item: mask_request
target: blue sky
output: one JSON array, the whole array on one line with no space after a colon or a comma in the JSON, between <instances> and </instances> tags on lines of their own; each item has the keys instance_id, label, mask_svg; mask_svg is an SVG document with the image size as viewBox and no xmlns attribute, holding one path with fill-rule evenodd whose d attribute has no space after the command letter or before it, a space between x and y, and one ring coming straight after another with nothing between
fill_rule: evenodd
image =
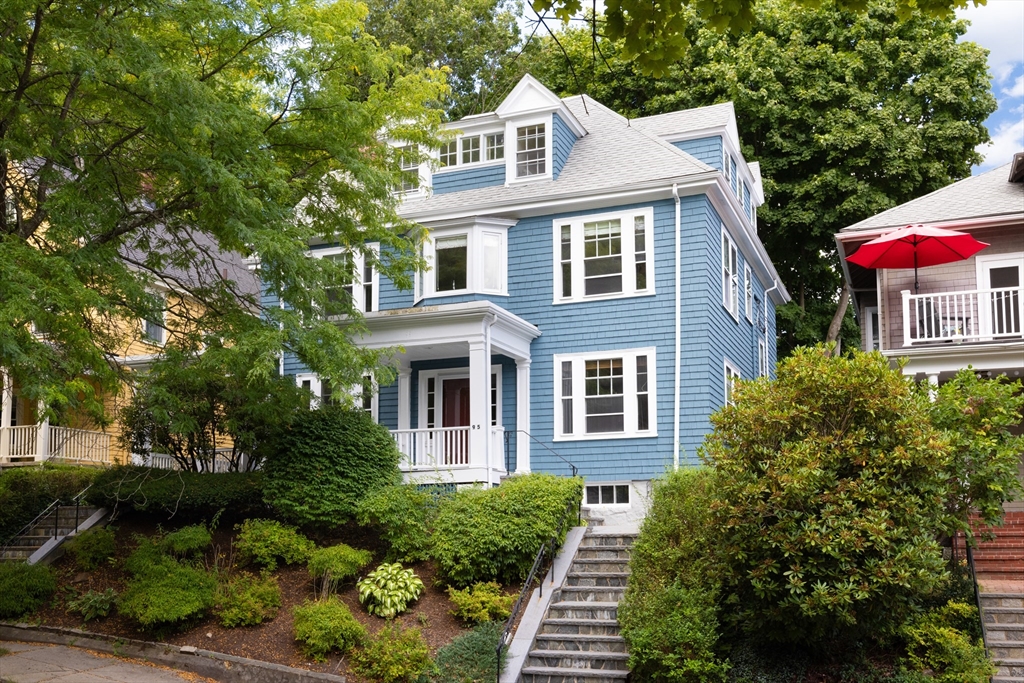
<instances>
[{"instance_id":1,"label":"blue sky","mask_svg":"<svg viewBox=\"0 0 1024 683\"><path fill-rule=\"evenodd\" d=\"M988 0L988 5L958 10L957 15L970 21L971 25L963 39L975 42L989 50L989 66L994 94L1000 106L985 122L993 142L979 147L978 151L985 156L985 161L974 169L975 174L1006 164L1010 161L1014 153L1024 151L1024 0Z\"/></svg>"}]
</instances>

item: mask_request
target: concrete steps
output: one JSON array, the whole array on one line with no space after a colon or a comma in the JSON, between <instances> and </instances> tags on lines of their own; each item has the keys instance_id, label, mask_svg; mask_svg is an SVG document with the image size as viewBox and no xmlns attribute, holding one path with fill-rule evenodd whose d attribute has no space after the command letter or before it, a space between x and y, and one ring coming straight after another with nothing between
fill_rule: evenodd
<instances>
[{"instance_id":1,"label":"concrete steps","mask_svg":"<svg viewBox=\"0 0 1024 683\"><path fill-rule=\"evenodd\" d=\"M56 538L63 539L75 532L76 528L76 512L73 506L59 508L58 514L51 513L37 521L32 527L14 539L4 548L0 549L0 561L25 561L55 537L55 524L56 526ZM97 507L83 505L78 507L77 522L80 526L101 509Z\"/></svg>"},{"instance_id":2,"label":"concrete steps","mask_svg":"<svg viewBox=\"0 0 1024 683\"><path fill-rule=\"evenodd\" d=\"M997 669L997 673L992 679L992 683L1024 683L1024 593L981 593L983 621L989 653Z\"/></svg>"},{"instance_id":3,"label":"concrete steps","mask_svg":"<svg viewBox=\"0 0 1024 683\"><path fill-rule=\"evenodd\" d=\"M629 574L629 550L636 533L618 533L611 529L589 528L576 552L564 581L554 596L532 645L519 678L520 683L594 683L625 682L628 677L626 644L619 632L617 612Z\"/></svg>"}]
</instances>

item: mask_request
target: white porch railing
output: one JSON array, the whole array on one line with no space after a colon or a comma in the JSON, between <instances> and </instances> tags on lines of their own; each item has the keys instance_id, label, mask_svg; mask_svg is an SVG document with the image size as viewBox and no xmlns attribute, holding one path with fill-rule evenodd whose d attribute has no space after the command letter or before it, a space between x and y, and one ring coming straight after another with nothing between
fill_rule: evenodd
<instances>
[{"instance_id":1,"label":"white porch railing","mask_svg":"<svg viewBox=\"0 0 1024 683\"><path fill-rule=\"evenodd\" d=\"M64 461L97 464L111 464L111 434L96 431L58 426L43 423L0 428L0 462L26 462L28 458L38 462L52 459Z\"/></svg>"},{"instance_id":2,"label":"white porch railing","mask_svg":"<svg viewBox=\"0 0 1024 683\"><path fill-rule=\"evenodd\" d=\"M474 456L470 451L470 427L458 427L424 429L390 430L403 457L399 468L405 471L467 468L471 466L486 467L483 455ZM498 464L504 468L504 427L490 427L491 464Z\"/></svg>"},{"instance_id":3,"label":"white porch railing","mask_svg":"<svg viewBox=\"0 0 1024 683\"><path fill-rule=\"evenodd\" d=\"M147 455L132 454L132 464L146 466L157 469L180 470L181 466L175 458L169 454L151 453ZM214 458L213 473L221 473L230 471L230 461L227 455L231 448L218 448ZM244 454L240 458L239 467L240 471L245 471L248 464L248 457Z\"/></svg>"},{"instance_id":4,"label":"white porch railing","mask_svg":"<svg viewBox=\"0 0 1024 683\"><path fill-rule=\"evenodd\" d=\"M1024 339L1024 287L1007 288L948 292L933 294L913 294L908 290L902 290L903 338L903 347L922 343L999 341Z\"/></svg>"}]
</instances>

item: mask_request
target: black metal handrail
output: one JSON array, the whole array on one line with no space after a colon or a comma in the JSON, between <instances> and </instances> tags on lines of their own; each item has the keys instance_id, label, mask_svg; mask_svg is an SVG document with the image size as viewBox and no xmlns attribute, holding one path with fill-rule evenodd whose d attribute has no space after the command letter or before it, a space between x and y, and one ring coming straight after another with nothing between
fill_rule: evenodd
<instances>
[{"instance_id":1,"label":"black metal handrail","mask_svg":"<svg viewBox=\"0 0 1024 683\"><path fill-rule=\"evenodd\" d=\"M986 652L988 652L987 640L985 632L985 628L984 615L982 611L982 603L977 579L972 547L971 548L970 540L965 532L964 538L967 562L971 577L979 620L981 624L981 633L984 647Z\"/></svg>"},{"instance_id":2,"label":"black metal handrail","mask_svg":"<svg viewBox=\"0 0 1024 683\"><path fill-rule=\"evenodd\" d=\"M510 459L510 436L512 433L523 434L561 460L567 464L571 469L573 478L578 476L578 468L571 462L544 443L525 430L509 430L504 433L506 456L506 472L509 468Z\"/></svg>"},{"instance_id":3,"label":"black metal handrail","mask_svg":"<svg viewBox=\"0 0 1024 683\"><path fill-rule=\"evenodd\" d=\"M0 549L0 557L2 557L14 541L25 533L52 512L54 516L54 526L52 539L56 539L59 534L59 512L62 505L62 498L58 498L53 501L41 512L17 532L8 538ZM91 488L92 484L88 484L84 489L70 499L75 507L75 523L74 532L78 532L79 522L79 512L81 503L87 491Z\"/></svg>"},{"instance_id":4,"label":"black metal handrail","mask_svg":"<svg viewBox=\"0 0 1024 683\"><path fill-rule=\"evenodd\" d=\"M575 510L579 522L579 510L583 500L570 502L566 507L558 526L550 539L542 544L538 551L533 564L521 591L506 622L496 649L497 667L497 680L500 681L502 652L508 645L508 641L511 631L527 597L531 586L536 579L539 570L543 565L546 556L553 561L555 549L570 514ZM540 597L543 597L543 580L541 580L538 588Z\"/></svg>"}]
</instances>

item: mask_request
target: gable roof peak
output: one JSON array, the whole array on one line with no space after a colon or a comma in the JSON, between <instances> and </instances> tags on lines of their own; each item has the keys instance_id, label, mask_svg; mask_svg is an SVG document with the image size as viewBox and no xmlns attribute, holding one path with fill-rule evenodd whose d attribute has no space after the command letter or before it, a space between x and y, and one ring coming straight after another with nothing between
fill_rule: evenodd
<instances>
[{"instance_id":1,"label":"gable roof peak","mask_svg":"<svg viewBox=\"0 0 1024 683\"><path fill-rule=\"evenodd\" d=\"M588 133L561 99L530 74L526 74L506 97L494 112L501 119L507 119L520 116L553 112L557 113L573 131L578 137L582 137Z\"/></svg>"}]
</instances>

